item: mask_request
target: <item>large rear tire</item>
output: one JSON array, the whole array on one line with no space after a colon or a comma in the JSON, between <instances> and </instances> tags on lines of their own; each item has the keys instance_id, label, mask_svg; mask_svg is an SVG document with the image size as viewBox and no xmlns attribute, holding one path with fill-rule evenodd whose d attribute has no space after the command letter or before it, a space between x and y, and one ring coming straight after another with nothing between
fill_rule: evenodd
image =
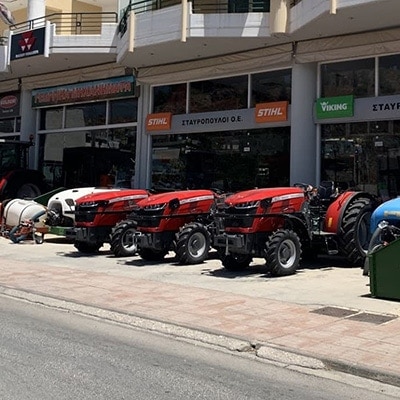
<instances>
[{"instance_id":1,"label":"large rear tire","mask_svg":"<svg viewBox=\"0 0 400 400\"><path fill-rule=\"evenodd\" d=\"M368 198L359 198L349 205L343 216L341 223L341 228L339 238L340 245L343 255L347 258L349 262L355 265L363 266L371 237L370 228L370 221L371 215L374 209L372 200Z\"/></svg>"},{"instance_id":2,"label":"large rear tire","mask_svg":"<svg viewBox=\"0 0 400 400\"><path fill-rule=\"evenodd\" d=\"M137 225L135 221L129 220L125 220L118 223L112 230L110 238L110 248L113 253L116 257L127 257L135 255L137 252L137 243L135 238L137 231Z\"/></svg>"},{"instance_id":3,"label":"large rear tire","mask_svg":"<svg viewBox=\"0 0 400 400\"><path fill-rule=\"evenodd\" d=\"M41 191L38 186L32 183L24 183L17 189L16 196L18 198L24 199L25 198L32 199L37 197L41 195Z\"/></svg>"},{"instance_id":4,"label":"large rear tire","mask_svg":"<svg viewBox=\"0 0 400 400\"><path fill-rule=\"evenodd\" d=\"M288 230L276 230L269 238L266 244L266 254L265 258L267 266L271 269L272 276L285 276L294 274L297 270L301 257L301 243L299 237L295 232Z\"/></svg>"},{"instance_id":5,"label":"large rear tire","mask_svg":"<svg viewBox=\"0 0 400 400\"><path fill-rule=\"evenodd\" d=\"M180 264L195 264L202 263L207 258L210 246L211 237L206 227L202 223L194 222L186 225L177 233L176 248L176 255Z\"/></svg>"}]
</instances>

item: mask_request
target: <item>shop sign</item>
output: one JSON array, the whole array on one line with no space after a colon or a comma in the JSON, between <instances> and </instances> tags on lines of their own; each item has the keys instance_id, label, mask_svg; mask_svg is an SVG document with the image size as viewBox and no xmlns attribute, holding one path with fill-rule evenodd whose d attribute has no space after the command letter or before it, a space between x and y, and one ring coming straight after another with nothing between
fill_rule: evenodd
<instances>
[{"instance_id":1,"label":"shop sign","mask_svg":"<svg viewBox=\"0 0 400 400\"><path fill-rule=\"evenodd\" d=\"M146 119L146 130L149 131L160 131L169 130L171 129L172 113L156 113L152 114L148 114L147 118Z\"/></svg>"},{"instance_id":2,"label":"shop sign","mask_svg":"<svg viewBox=\"0 0 400 400\"><path fill-rule=\"evenodd\" d=\"M20 93L18 92L13 92L15 93L10 93L2 95L0 95L0 118L5 117L12 117L19 116L20 114Z\"/></svg>"},{"instance_id":3,"label":"shop sign","mask_svg":"<svg viewBox=\"0 0 400 400\"><path fill-rule=\"evenodd\" d=\"M40 55L44 55L45 49L45 33L46 27L41 28L17 34L13 34L11 38L11 42L10 59L11 61L33 56Z\"/></svg>"},{"instance_id":4,"label":"shop sign","mask_svg":"<svg viewBox=\"0 0 400 400\"><path fill-rule=\"evenodd\" d=\"M125 76L114 78L61 86L32 90L32 107L35 108L47 106L84 102L114 98L130 97L134 96L134 92L135 80L133 76Z\"/></svg>"},{"instance_id":5,"label":"shop sign","mask_svg":"<svg viewBox=\"0 0 400 400\"><path fill-rule=\"evenodd\" d=\"M286 100L281 102L273 102L256 104L255 111L255 119L257 123L274 122L283 121L287 121L288 117L288 103Z\"/></svg>"},{"instance_id":6,"label":"shop sign","mask_svg":"<svg viewBox=\"0 0 400 400\"><path fill-rule=\"evenodd\" d=\"M316 106L316 111L317 119L339 118L350 117L354 115L354 95L349 95L347 96L340 96L327 98L323 98L317 99Z\"/></svg>"},{"instance_id":7,"label":"shop sign","mask_svg":"<svg viewBox=\"0 0 400 400\"><path fill-rule=\"evenodd\" d=\"M264 124L256 123L255 112L255 108L221 111L202 113L171 115L170 126L168 129L166 121L157 121L152 119L159 118L164 118L163 113L159 114L149 114L147 118L146 129L148 132L155 133L158 131L166 133L171 130L174 134L187 133L198 133L220 131L226 131L242 129L258 129L263 126L267 127L280 126L287 126L290 124L289 117L290 113L287 111L287 120L283 121L268 122Z\"/></svg>"}]
</instances>

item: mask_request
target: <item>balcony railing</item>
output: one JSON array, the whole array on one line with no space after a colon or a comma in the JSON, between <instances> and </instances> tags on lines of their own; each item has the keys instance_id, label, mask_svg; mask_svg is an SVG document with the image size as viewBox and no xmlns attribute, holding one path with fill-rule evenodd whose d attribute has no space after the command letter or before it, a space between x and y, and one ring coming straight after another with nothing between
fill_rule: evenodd
<instances>
[{"instance_id":1,"label":"balcony railing","mask_svg":"<svg viewBox=\"0 0 400 400\"><path fill-rule=\"evenodd\" d=\"M263 12L270 12L270 0L191 0L193 13L205 14L236 13ZM127 29L127 21L131 12L138 14L150 11L153 11L177 5L182 3L182 0L144 0L142 1L131 1L127 8L125 10L121 18L119 26L119 32L123 35Z\"/></svg>"},{"instance_id":2,"label":"balcony railing","mask_svg":"<svg viewBox=\"0 0 400 400\"><path fill-rule=\"evenodd\" d=\"M14 33L27 31L42 27L45 25L46 21L56 24L56 34L61 35L92 35L101 33L101 25L105 23L118 23L118 13L106 12L104 13L57 13L34 19L10 26L10 28Z\"/></svg>"}]
</instances>

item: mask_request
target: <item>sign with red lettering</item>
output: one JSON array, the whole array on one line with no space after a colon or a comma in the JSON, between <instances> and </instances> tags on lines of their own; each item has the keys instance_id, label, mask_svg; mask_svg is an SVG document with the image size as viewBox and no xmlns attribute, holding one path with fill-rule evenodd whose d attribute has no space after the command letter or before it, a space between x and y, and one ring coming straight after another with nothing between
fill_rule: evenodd
<instances>
[{"instance_id":1,"label":"sign with red lettering","mask_svg":"<svg viewBox=\"0 0 400 400\"><path fill-rule=\"evenodd\" d=\"M113 78L68 85L32 90L32 107L35 108L52 105L65 104L72 104L82 102L115 98L129 97L134 96L134 90L135 80L133 76L124 76Z\"/></svg>"},{"instance_id":2,"label":"sign with red lettering","mask_svg":"<svg viewBox=\"0 0 400 400\"><path fill-rule=\"evenodd\" d=\"M156 113L152 114L148 114L147 118L146 119L146 130L149 131L158 131L169 130L171 129L172 113Z\"/></svg>"},{"instance_id":3,"label":"sign with red lettering","mask_svg":"<svg viewBox=\"0 0 400 400\"><path fill-rule=\"evenodd\" d=\"M257 123L274 122L283 121L287 121L288 117L288 101L280 101L282 102L277 102L263 103L257 104L255 110L255 119Z\"/></svg>"},{"instance_id":4,"label":"sign with red lettering","mask_svg":"<svg viewBox=\"0 0 400 400\"><path fill-rule=\"evenodd\" d=\"M12 117L19 116L20 114L20 93L18 92L11 92L13 93L8 93L0 95L0 117Z\"/></svg>"}]
</instances>

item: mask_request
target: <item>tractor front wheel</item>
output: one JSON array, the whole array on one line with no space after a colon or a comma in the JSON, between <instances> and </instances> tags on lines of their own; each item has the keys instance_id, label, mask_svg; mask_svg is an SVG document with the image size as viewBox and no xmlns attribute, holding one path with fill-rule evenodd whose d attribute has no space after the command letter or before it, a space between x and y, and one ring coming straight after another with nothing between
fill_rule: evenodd
<instances>
[{"instance_id":1,"label":"tractor front wheel","mask_svg":"<svg viewBox=\"0 0 400 400\"><path fill-rule=\"evenodd\" d=\"M206 227L200 223L195 222L186 225L177 233L176 248L176 254L177 258L181 264L193 264L202 263L207 258L211 240L210 235Z\"/></svg>"},{"instance_id":2,"label":"tractor front wheel","mask_svg":"<svg viewBox=\"0 0 400 400\"><path fill-rule=\"evenodd\" d=\"M301 254L301 245L299 237L295 232L288 230L279 230L271 234L266 244L265 252L266 254L265 258L267 266L271 269L271 274L274 276L282 276L291 275L295 273L300 262Z\"/></svg>"},{"instance_id":3,"label":"tractor front wheel","mask_svg":"<svg viewBox=\"0 0 400 400\"><path fill-rule=\"evenodd\" d=\"M116 257L127 257L135 255L137 252L137 245L135 237L137 232L137 225L135 221L127 220L118 223L112 230L110 240L110 246L111 250Z\"/></svg>"}]
</instances>

